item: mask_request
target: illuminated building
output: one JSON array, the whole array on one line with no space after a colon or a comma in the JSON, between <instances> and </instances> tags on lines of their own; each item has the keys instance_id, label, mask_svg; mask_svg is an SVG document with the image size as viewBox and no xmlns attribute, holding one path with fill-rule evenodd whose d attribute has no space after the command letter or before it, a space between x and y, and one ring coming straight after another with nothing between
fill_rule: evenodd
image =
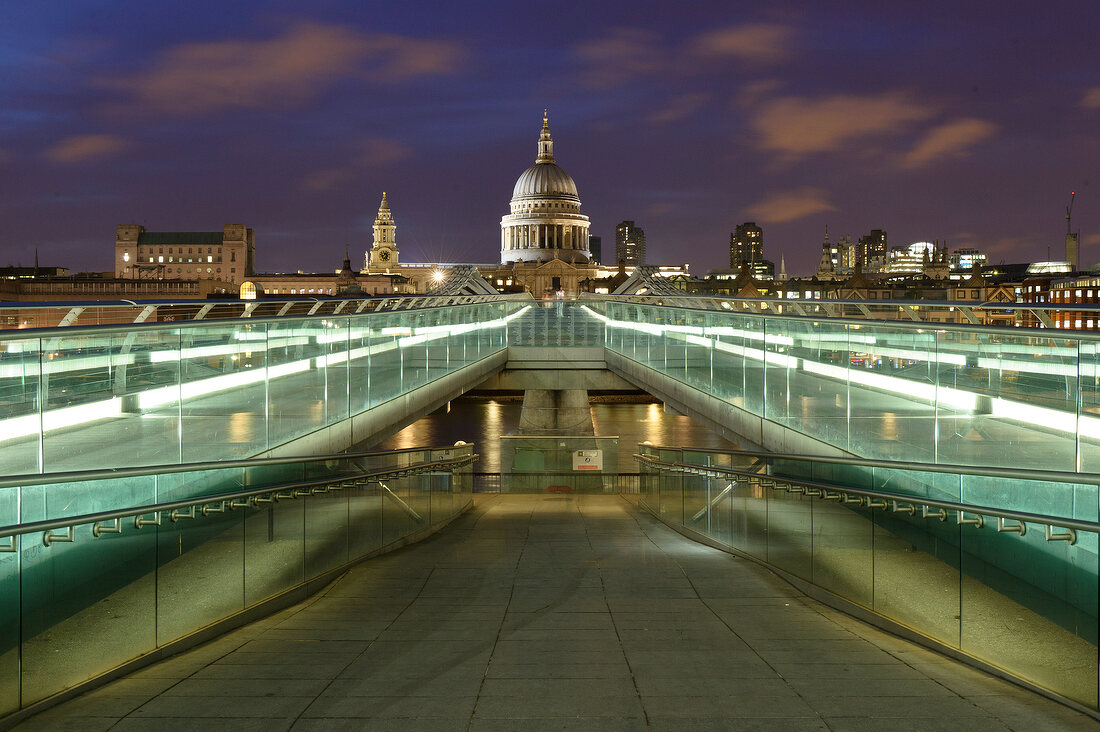
<instances>
[{"instance_id":1,"label":"illuminated building","mask_svg":"<svg viewBox=\"0 0 1100 732\"><path fill-rule=\"evenodd\" d=\"M573 264L586 264L590 261L589 242L589 218L580 213L581 202L575 182L555 161L546 110L538 144L538 152L535 163L522 173L515 184L510 205L510 213L501 219L501 263L564 261Z\"/></svg>"},{"instance_id":2,"label":"illuminated building","mask_svg":"<svg viewBox=\"0 0 1100 732\"><path fill-rule=\"evenodd\" d=\"M885 230L874 229L868 234L860 237L856 245L855 254L858 260L862 263L864 271L882 271L886 265L887 251L887 234Z\"/></svg>"},{"instance_id":3,"label":"illuminated building","mask_svg":"<svg viewBox=\"0 0 1100 732\"><path fill-rule=\"evenodd\" d=\"M737 226L730 236L730 269L739 269L743 262L753 263L763 261L762 229L753 222L746 222Z\"/></svg>"},{"instance_id":4,"label":"illuminated building","mask_svg":"<svg viewBox=\"0 0 1100 732\"><path fill-rule=\"evenodd\" d=\"M623 220L616 228L616 259L623 262L628 266L638 266L646 263L646 246L644 230L636 226L633 220Z\"/></svg>"},{"instance_id":5,"label":"illuminated building","mask_svg":"<svg viewBox=\"0 0 1100 732\"><path fill-rule=\"evenodd\" d=\"M238 286L254 272L254 230L238 223L225 226L221 232L152 232L139 225L119 225L116 230L115 259L115 277L122 279L201 280L213 280Z\"/></svg>"},{"instance_id":6,"label":"illuminated building","mask_svg":"<svg viewBox=\"0 0 1100 732\"><path fill-rule=\"evenodd\" d=\"M373 226L373 246L367 253L365 271L370 272L388 272L399 266L399 252L396 242L396 226L388 204L386 192L383 192L381 202Z\"/></svg>"}]
</instances>

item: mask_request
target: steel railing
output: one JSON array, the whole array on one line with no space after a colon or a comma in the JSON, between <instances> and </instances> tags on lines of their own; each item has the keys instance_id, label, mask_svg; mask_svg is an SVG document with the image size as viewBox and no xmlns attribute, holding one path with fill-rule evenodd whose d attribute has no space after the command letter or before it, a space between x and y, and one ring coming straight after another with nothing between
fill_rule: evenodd
<instances>
[{"instance_id":1,"label":"steel railing","mask_svg":"<svg viewBox=\"0 0 1100 732\"><path fill-rule=\"evenodd\" d=\"M0 527L0 540L8 539L7 543L0 543L0 553L19 552L20 537L42 532L42 543L48 547L55 543L75 542L75 527L91 524L93 537L121 533L123 520L133 518L133 529L140 530L143 526L160 525L166 513L171 522L251 507L311 496L378 483L383 496L390 498L408 515L419 522L424 521L421 516L382 482L386 480L465 467L480 459L476 453L384 468L370 472L353 472L312 480L199 496L178 500ZM362 453L355 455L335 455L305 459L276 459L264 461L236 461L248 465L297 463L385 454L392 452L381 453ZM120 473L149 475L151 471L134 469L127 471L94 471L101 475ZM170 466L173 472L185 472L200 469L193 466ZM56 476L34 476L40 482L60 482ZM220 469L230 466L214 463L209 467ZM66 531L63 535L54 534L59 529Z\"/></svg>"},{"instance_id":2,"label":"steel railing","mask_svg":"<svg viewBox=\"0 0 1100 732\"><path fill-rule=\"evenodd\" d=\"M1022 536L1026 534L1027 524L1043 526L1046 541L1065 541L1072 545L1077 543L1077 531L1100 533L1100 523L930 498L771 475L749 469L691 464L660 460L649 455L635 454L634 459L659 471L719 479L732 479L731 484L710 504L731 492L734 482L813 497L853 505L857 508L878 509L915 516L918 512L922 518L947 521L949 511L955 513L958 524L984 528L986 518L994 519L999 533L1010 532ZM1060 533L1054 529L1066 529Z\"/></svg>"}]
</instances>

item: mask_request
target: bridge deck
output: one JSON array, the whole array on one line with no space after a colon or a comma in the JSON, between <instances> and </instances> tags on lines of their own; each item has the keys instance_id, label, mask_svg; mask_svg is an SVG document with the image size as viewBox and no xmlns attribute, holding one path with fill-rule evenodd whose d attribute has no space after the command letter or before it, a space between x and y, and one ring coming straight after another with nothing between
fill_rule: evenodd
<instances>
[{"instance_id":1,"label":"bridge deck","mask_svg":"<svg viewBox=\"0 0 1100 732\"><path fill-rule=\"evenodd\" d=\"M689 541L614 496L480 496L476 508L443 533L419 545L361 564L315 598L33 717L16 729L226 729L734 729L1074 729L1094 727L1095 721L1044 698L872 628L809 599L760 566Z\"/></svg>"}]
</instances>

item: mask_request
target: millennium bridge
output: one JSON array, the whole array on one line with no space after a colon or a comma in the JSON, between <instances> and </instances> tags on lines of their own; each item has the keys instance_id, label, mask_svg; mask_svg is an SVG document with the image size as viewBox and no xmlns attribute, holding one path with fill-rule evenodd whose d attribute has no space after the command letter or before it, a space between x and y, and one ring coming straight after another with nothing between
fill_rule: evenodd
<instances>
[{"instance_id":1,"label":"millennium bridge","mask_svg":"<svg viewBox=\"0 0 1100 732\"><path fill-rule=\"evenodd\" d=\"M18 304L0 339L0 725L54 725L78 718L89 727L199 717L283 720L283 727L332 718L490 728L494 720L616 720L616 729L674 726L676 720L784 719L817 729L870 718L1014 727L1089 724L1100 708L1097 645L1100 419L1100 336L1081 331L945 323L946 304L792 303L668 296L595 296L547 303L515 294L360 299ZM525 391L523 423L571 454L599 444L595 434L555 438L583 419L589 390L633 388L650 394L744 448L720 451L687 445L637 445L633 466L575 472L543 457L489 480L475 472L477 444L362 451L476 387Z\"/></svg>"}]
</instances>

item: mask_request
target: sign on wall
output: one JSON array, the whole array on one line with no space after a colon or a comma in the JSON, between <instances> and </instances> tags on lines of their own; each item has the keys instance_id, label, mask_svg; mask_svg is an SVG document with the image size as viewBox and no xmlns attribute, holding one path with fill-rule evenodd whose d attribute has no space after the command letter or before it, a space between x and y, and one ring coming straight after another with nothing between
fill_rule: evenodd
<instances>
[{"instance_id":1,"label":"sign on wall","mask_svg":"<svg viewBox=\"0 0 1100 732\"><path fill-rule=\"evenodd\" d=\"M597 449L595 450L578 450L573 452L573 470L589 470L602 471L602 450Z\"/></svg>"}]
</instances>

